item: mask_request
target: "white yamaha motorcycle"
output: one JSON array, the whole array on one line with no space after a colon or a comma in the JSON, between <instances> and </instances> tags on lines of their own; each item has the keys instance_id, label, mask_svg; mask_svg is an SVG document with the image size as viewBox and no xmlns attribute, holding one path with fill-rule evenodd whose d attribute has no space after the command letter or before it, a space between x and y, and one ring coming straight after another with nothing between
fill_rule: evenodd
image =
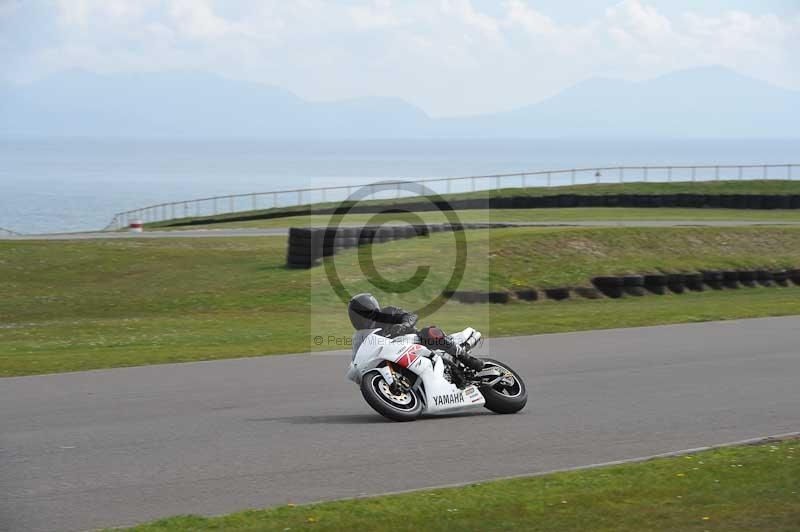
<instances>
[{"instance_id":1,"label":"white yamaha motorcycle","mask_svg":"<svg viewBox=\"0 0 800 532\"><path fill-rule=\"evenodd\" d=\"M381 329L375 329L368 334L359 345L354 345L355 352L346 377L359 384L364 399L379 414L396 421L412 421L424 413L436 414L463 411L483 407L500 414L517 413L528 402L525 384L516 372L506 365L493 359L484 359L484 368L477 372L468 368L455 358L443 351L422 346L418 334L409 334L389 339L375 333ZM480 344L481 334L470 327L452 336L456 343L468 350Z\"/></svg>"}]
</instances>

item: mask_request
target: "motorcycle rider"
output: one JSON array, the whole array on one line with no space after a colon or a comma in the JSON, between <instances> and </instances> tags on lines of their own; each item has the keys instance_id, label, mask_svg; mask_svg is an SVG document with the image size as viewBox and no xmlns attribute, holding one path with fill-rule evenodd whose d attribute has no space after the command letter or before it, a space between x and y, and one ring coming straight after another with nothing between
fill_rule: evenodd
<instances>
[{"instance_id":1,"label":"motorcycle rider","mask_svg":"<svg viewBox=\"0 0 800 532\"><path fill-rule=\"evenodd\" d=\"M481 370L485 364L480 359L470 356L465 348L455 343L452 337L445 335L442 330L434 326L427 327L419 331L416 331L417 315L409 313L398 307L388 306L381 308L376 298L371 293L362 293L352 297L348 305L348 313L350 320L356 331L353 337L353 353L357 352L358 348L367 336L376 329L380 329L376 334L389 338L394 338L406 334L414 333L418 335L423 345L442 350L461 361L465 366L475 371Z\"/></svg>"}]
</instances>

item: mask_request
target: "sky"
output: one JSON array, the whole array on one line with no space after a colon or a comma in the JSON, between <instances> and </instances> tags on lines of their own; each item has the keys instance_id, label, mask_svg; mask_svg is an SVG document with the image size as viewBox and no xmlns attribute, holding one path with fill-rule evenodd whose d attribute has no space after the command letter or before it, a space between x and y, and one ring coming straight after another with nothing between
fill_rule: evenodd
<instances>
[{"instance_id":1,"label":"sky","mask_svg":"<svg viewBox=\"0 0 800 532\"><path fill-rule=\"evenodd\" d=\"M539 101L592 76L640 80L695 66L722 65L782 87L800 89L800 0L621 0L502 0L0 0L0 82L19 84L30 82L63 70L82 69L100 73L165 71L170 70L199 71L281 87L314 102L367 96L400 97L436 117L475 114L510 109Z\"/></svg>"}]
</instances>

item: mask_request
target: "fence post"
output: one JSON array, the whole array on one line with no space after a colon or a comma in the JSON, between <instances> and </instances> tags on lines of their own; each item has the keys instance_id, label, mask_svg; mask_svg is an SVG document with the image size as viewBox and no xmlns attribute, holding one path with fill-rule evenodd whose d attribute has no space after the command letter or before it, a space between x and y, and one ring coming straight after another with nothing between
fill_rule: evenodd
<instances>
[{"instance_id":1,"label":"fence post","mask_svg":"<svg viewBox=\"0 0 800 532\"><path fill-rule=\"evenodd\" d=\"M595 174L595 183L598 184L599 184L600 180L600 170L598 169L596 169Z\"/></svg>"}]
</instances>

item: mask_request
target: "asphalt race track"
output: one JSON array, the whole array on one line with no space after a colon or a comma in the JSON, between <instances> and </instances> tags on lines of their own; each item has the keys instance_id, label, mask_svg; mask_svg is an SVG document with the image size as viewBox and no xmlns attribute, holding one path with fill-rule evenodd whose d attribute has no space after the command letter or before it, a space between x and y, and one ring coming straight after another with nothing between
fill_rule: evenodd
<instances>
[{"instance_id":1,"label":"asphalt race track","mask_svg":"<svg viewBox=\"0 0 800 532\"><path fill-rule=\"evenodd\" d=\"M531 398L521 414L501 417L482 410L476 414L424 419L407 425L385 421L367 407L355 386L344 380L348 353L281 356L107 370L47 376L0 379L0 530L78 530L130 524L179 513L217 514L248 508L373 494L565 468L800 430L800 316L499 339L486 344L482 352L509 362L526 378Z\"/></svg>"}]
</instances>

